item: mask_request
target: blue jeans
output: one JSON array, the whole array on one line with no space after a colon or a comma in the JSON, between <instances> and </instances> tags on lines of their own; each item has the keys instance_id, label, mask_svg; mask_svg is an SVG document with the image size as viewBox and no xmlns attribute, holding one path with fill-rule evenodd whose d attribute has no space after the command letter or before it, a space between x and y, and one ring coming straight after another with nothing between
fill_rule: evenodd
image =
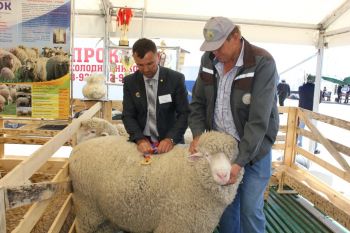
<instances>
[{"instance_id":1,"label":"blue jeans","mask_svg":"<svg viewBox=\"0 0 350 233\"><path fill-rule=\"evenodd\" d=\"M300 147L302 147L302 136L300 135L298 135L297 140L297 145ZM300 121L299 124L299 128L304 129L305 127L305 123L302 121Z\"/></svg>"},{"instance_id":2,"label":"blue jeans","mask_svg":"<svg viewBox=\"0 0 350 233\"><path fill-rule=\"evenodd\" d=\"M300 135L298 135L297 140L297 144L300 148L301 147L303 146L302 140L303 142L303 137ZM299 128L304 129L305 127L305 123L302 121L300 121L299 124ZM314 148L315 151L317 148L317 143L315 143Z\"/></svg>"},{"instance_id":3,"label":"blue jeans","mask_svg":"<svg viewBox=\"0 0 350 233\"><path fill-rule=\"evenodd\" d=\"M234 200L225 210L220 220L219 227L219 233L253 233L257 232L261 233L265 232L265 217L263 209L264 205L264 193L268 184L271 173L271 161L272 155L271 150L268 154L260 160L256 162L252 165L248 164L244 167L245 171L243 181L240 185L236 196Z\"/></svg>"}]
</instances>

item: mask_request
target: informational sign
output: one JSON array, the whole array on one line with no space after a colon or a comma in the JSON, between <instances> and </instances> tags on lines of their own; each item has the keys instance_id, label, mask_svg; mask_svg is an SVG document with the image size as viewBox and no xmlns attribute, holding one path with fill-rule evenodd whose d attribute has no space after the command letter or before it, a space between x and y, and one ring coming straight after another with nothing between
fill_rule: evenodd
<instances>
[{"instance_id":1,"label":"informational sign","mask_svg":"<svg viewBox=\"0 0 350 233\"><path fill-rule=\"evenodd\" d=\"M132 47L116 46L105 50L103 42L100 38L74 38L73 58L72 63L73 98L84 98L82 94L82 88L86 83L85 78L93 73L105 73L103 68L105 55L105 52L108 52L109 63L107 64L108 74L106 77L106 83L111 87L115 87L113 90L108 92L108 100L120 99L122 97L122 93L115 93L118 92L122 92L122 87L117 87L123 85L124 77L137 71L137 66L134 61L132 55ZM173 48L159 49L159 59L163 66L176 70L177 64L177 57L178 47Z\"/></svg>"},{"instance_id":2,"label":"informational sign","mask_svg":"<svg viewBox=\"0 0 350 233\"><path fill-rule=\"evenodd\" d=\"M109 55L110 59L109 66L109 76L107 81L110 83L118 84L122 85L124 77L128 75L137 71L137 65L136 65L132 55L132 49L129 47L123 47L119 47L113 48L108 51L110 51ZM159 65L170 68L176 71L177 61L177 49L158 49L158 53Z\"/></svg>"},{"instance_id":3,"label":"informational sign","mask_svg":"<svg viewBox=\"0 0 350 233\"><path fill-rule=\"evenodd\" d=\"M70 78L69 71L70 63L69 61L71 33L70 27L71 17L71 1L65 0L0 0L0 7L0 115L5 116L10 116L57 119L67 119L70 115Z\"/></svg>"},{"instance_id":4,"label":"informational sign","mask_svg":"<svg viewBox=\"0 0 350 233\"><path fill-rule=\"evenodd\" d=\"M104 48L103 40L99 38L78 38L74 38L74 44L72 58L72 90L73 98L80 99L84 99L82 92L83 87L87 84L86 81L86 77L90 76L93 73L98 73L105 74L104 67L104 60L105 54L108 50ZM117 49L110 49L108 54L109 60L114 61L114 63L111 68L115 71L106 76L105 79L109 89L107 99L110 100L120 100L122 97L122 83L125 71L125 69L121 63L120 54ZM136 68L129 69L131 74Z\"/></svg>"},{"instance_id":5,"label":"informational sign","mask_svg":"<svg viewBox=\"0 0 350 233\"><path fill-rule=\"evenodd\" d=\"M134 61L131 48L126 47L122 48L123 47L119 48L116 48L110 49L109 76L108 79L109 84L110 83L122 85L124 81L124 77L128 75L137 71L137 67Z\"/></svg>"}]
</instances>

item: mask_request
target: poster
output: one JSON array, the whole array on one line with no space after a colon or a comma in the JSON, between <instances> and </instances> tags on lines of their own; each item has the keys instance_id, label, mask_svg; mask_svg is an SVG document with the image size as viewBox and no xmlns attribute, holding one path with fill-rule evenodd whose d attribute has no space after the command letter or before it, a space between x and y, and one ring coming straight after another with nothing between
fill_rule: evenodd
<instances>
[{"instance_id":1,"label":"poster","mask_svg":"<svg viewBox=\"0 0 350 233\"><path fill-rule=\"evenodd\" d=\"M67 119L70 115L70 80L69 69L70 65L71 9L71 2L66 0L1 0L0 11L0 116L44 118L53 119Z\"/></svg>"},{"instance_id":2,"label":"poster","mask_svg":"<svg viewBox=\"0 0 350 233\"><path fill-rule=\"evenodd\" d=\"M104 44L102 38L74 38L74 45L72 57L72 80L73 98L84 99L82 92L82 88L86 83L84 79L94 73L104 73L104 63L105 53L108 52L109 63L107 64L108 74L106 77L106 82L108 87L107 98L109 100L122 100L123 94L123 88L122 88L124 77L137 71L137 66L134 61L132 55L132 47L114 46L104 50ZM159 59L162 62L161 65L175 70L177 69L177 58L180 47L158 47Z\"/></svg>"},{"instance_id":3,"label":"poster","mask_svg":"<svg viewBox=\"0 0 350 233\"><path fill-rule=\"evenodd\" d=\"M125 47L105 49L103 41L99 38L74 38L74 47L72 50L72 80L73 98L83 99L82 90L86 83L85 78L89 76L93 73L101 73L105 74L104 67L105 53L108 52L109 59L110 63L107 65L107 69L110 71L106 77L106 82L108 87L107 96L107 100L121 100L123 95L122 90L123 80L126 75L136 71L137 67L132 58L131 53L131 48ZM122 56L128 53L130 67L126 69L122 62L122 59L125 65L125 57Z\"/></svg>"}]
</instances>

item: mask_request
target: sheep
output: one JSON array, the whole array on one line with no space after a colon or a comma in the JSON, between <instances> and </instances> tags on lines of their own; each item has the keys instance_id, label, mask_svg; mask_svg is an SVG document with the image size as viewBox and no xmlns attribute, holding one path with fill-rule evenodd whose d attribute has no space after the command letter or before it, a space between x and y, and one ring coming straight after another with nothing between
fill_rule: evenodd
<instances>
[{"instance_id":1,"label":"sheep","mask_svg":"<svg viewBox=\"0 0 350 233\"><path fill-rule=\"evenodd\" d=\"M10 68L6 67L3 67L0 72L0 79L1 81L10 82L14 80L15 78L15 76L13 72Z\"/></svg>"},{"instance_id":2,"label":"sheep","mask_svg":"<svg viewBox=\"0 0 350 233\"><path fill-rule=\"evenodd\" d=\"M29 107L31 106L30 99L27 97L17 97L16 102L16 106L19 107Z\"/></svg>"},{"instance_id":3,"label":"sheep","mask_svg":"<svg viewBox=\"0 0 350 233\"><path fill-rule=\"evenodd\" d=\"M84 97L90 99L99 99L104 98L106 94L105 77L103 74L93 73L95 74L91 74L91 76L85 78L86 83L83 88L82 91Z\"/></svg>"},{"instance_id":4,"label":"sheep","mask_svg":"<svg viewBox=\"0 0 350 233\"><path fill-rule=\"evenodd\" d=\"M14 101L15 101L17 97L16 94L16 89L15 85L10 86L8 87L10 92L10 96L13 102Z\"/></svg>"},{"instance_id":5,"label":"sheep","mask_svg":"<svg viewBox=\"0 0 350 233\"><path fill-rule=\"evenodd\" d=\"M46 67L46 63L47 65L48 58L44 57L39 57L41 58L36 59L34 66L34 82L39 82L46 81L47 76Z\"/></svg>"},{"instance_id":6,"label":"sheep","mask_svg":"<svg viewBox=\"0 0 350 233\"><path fill-rule=\"evenodd\" d=\"M116 127L120 136L130 137L129 136L129 135L126 130L124 124L119 123L115 125L117 126Z\"/></svg>"},{"instance_id":7,"label":"sheep","mask_svg":"<svg viewBox=\"0 0 350 233\"><path fill-rule=\"evenodd\" d=\"M25 65L26 61L30 58L29 57L26 51L25 52L25 47L22 45L17 46L19 47L11 48L9 51L18 58L22 65Z\"/></svg>"},{"instance_id":8,"label":"sheep","mask_svg":"<svg viewBox=\"0 0 350 233\"><path fill-rule=\"evenodd\" d=\"M21 92L26 93L30 93L31 91L31 85L22 84L20 85L16 85L16 90L19 94Z\"/></svg>"},{"instance_id":9,"label":"sheep","mask_svg":"<svg viewBox=\"0 0 350 233\"><path fill-rule=\"evenodd\" d=\"M30 59L27 59L24 66L23 64L18 70L18 80L21 82L33 82L35 78L35 74L34 70L35 66L35 62Z\"/></svg>"},{"instance_id":10,"label":"sheep","mask_svg":"<svg viewBox=\"0 0 350 233\"><path fill-rule=\"evenodd\" d=\"M9 68L14 73L21 67L21 63L19 59L14 55L10 52L3 49L0 49L0 70L5 67Z\"/></svg>"},{"instance_id":11,"label":"sheep","mask_svg":"<svg viewBox=\"0 0 350 233\"><path fill-rule=\"evenodd\" d=\"M5 102L8 104L10 104L9 102L10 92L8 87L6 85L6 88L1 88L0 91L0 95L4 97L5 98Z\"/></svg>"},{"instance_id":12,"label":"sheep","mask_svg":"<svg viewBox=\"0 0 350 233\"><path fill-rule=\"evenodd\" d=\"M79 144L84 141L94 138L102 136L117 135L119 135L117 128L112 124L106 120L94 117L93 118L86 120L82 121L80 127L77 132L77 144Z\"/></svg>"},{"instance_id":13,"label":"sheep","mask_svg":"<svg viewBox=\"0 0 350 233\"><path fill-rule=\"evenodd\" d=\"M243 168L235 185L225 185L230 177L231 163L238 154L237 142L233 137L226 134L212 131L201 135L197 150L200 152L195 155L188 156L188 146L176 145L170 152L153 156L151 165L140 165L144 157L138 152L136 144L127 141L127 138L121 136L117 137L112 136L96 138L75 146L69 159L69 169L74 191L73 198L77 216L77 232L113 232L120 230L132 232L177 233L212 233L217 224L225 208L232 202L244 172Z\"/></svg>"},{"instance_id":14,"label":"sheep","mask_svg":"<svg viewBox=\"0 0 350 233\"><path fill-rule=\"evenodd\" d=\"M5 99L1 94L0 97L0 112L4 111L5 107L6 100Z\"/></svg>"},{"instance_id":15,"label":"sheep","mask_svg":"<svg viewBox=\"0 0 350 233\"><path fill-rule=\"evenodd\" d=\"M31 108L29 107L18 107L16 110L16 115L19 116L26 116L30 117L32 114Z\"/></svg>"},{"instance_id":16,"label":"sheep","mask_svg":"<svg viewBox=\"0 0 350 233\"><path fill-rule=\"evenodd\" d=\"M47 81L54 80L58 78L60 78L69 73L69 61L68 57L61 55L51 56L47 61L46 64Z\"/></svg>"},{"instance_id":17,"label":"sheep","mask_svg":"<svg viewBox=\"0 0 350 233\"><path fill-rule=\"evenodd\" d=\"M24 49L30 59L35 60L38 58L39 58L39 52L38 48L33 47L31 48L24 47Z\"/></svg>"}]
</instances>

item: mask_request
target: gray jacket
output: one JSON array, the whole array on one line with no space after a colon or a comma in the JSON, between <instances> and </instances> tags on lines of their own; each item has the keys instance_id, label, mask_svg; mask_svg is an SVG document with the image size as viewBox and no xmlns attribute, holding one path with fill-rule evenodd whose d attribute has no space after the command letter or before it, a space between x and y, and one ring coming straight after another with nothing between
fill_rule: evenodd
<instances>
[{"instance_id":1,"label":"gray jacket","mask_svg":"<svg viewBox=\"0 0 350 233\"><path fill-rule=\"evenodd\" d=\"M277 135L279 124L279 118L277 106L277 97L276 92L278 80L278 75L273 57L268 52L263 49L250 44L244 38L244 65L239 68L232 86L231 93L231 108L234 122L241 140L239 144L239 155L235 162L242 167L249 163L253 163L260 159L270 151ZM199 135L208 130L213 130L214 112L217 93L218 76L213 63L214 55L210 52L205 52L202 57L198 77L192 91L192 100L190 107L189 125L194 137Z\"/></svg>"}]
</instances>

